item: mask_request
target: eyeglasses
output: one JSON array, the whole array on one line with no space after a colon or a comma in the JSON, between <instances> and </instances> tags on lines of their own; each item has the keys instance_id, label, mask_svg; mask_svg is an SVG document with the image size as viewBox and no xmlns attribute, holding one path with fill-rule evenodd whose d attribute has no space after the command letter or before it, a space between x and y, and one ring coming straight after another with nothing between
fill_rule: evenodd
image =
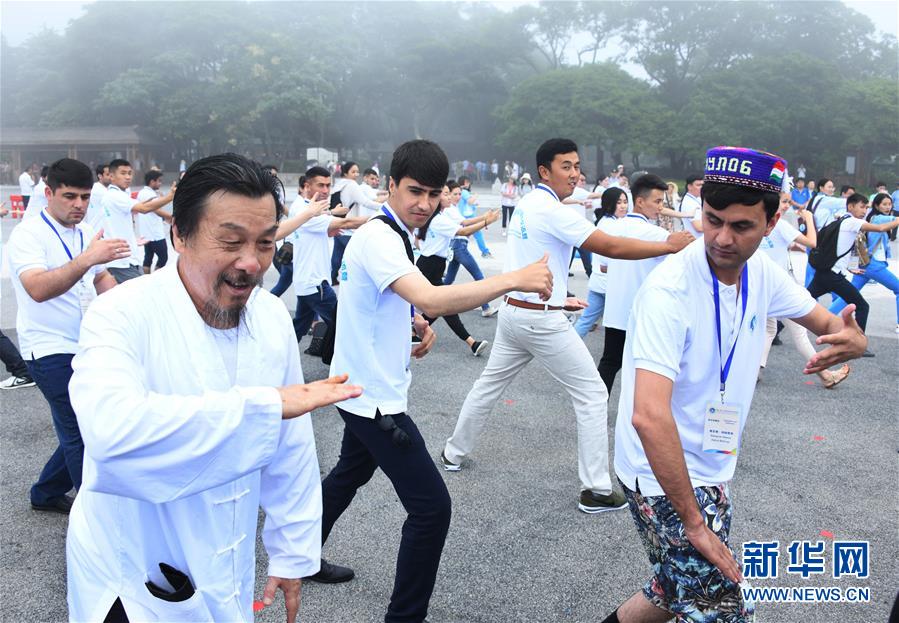
<instances>
[{"instance_id":1,"label":"eyeglasses","mask_svg":"<svg viewBox=\"0 0 899 623\"><path fill-rule=\"evenodd\" d=\"M401 448L412 446L412 439L404 430L398 427L392 415L383 415L377 414L375 421L381 431L391 433L391 438L394 445Z\"/></svg>"}]
</instances>

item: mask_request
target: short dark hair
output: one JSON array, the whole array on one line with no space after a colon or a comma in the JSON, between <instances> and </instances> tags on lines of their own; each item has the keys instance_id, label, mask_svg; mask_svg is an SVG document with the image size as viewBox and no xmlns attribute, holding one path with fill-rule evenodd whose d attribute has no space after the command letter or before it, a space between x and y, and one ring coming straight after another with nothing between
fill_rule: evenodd
<instances>
[{"instance_id":1,"label":"short dark hair","mask_svg":"<svg viewBox=\"0 0 899 623\"><path fill-rule=\"evenodd\" d=\"M299 176L298 181L298 188L301 189L305 186L306 179L306 175L304 174Z\"/></svg>"},{"instance_id":2,"label":"short dark hair","mask_svg":"<svg viewBox=\"0 0 899 623\"><path fill-rule=\"evenodd\" d=\"M875 188L882 186L887 186L887 184L885 182L881 181L877 181L875 185Z\"/></svg>"},{"instance_id":3,"label":"short dark hair","mask_svg":"<svg viewBox=\"0 0 899 623\"><path fill-rule=\"evenodd\" d=\"M638 198L650 195L652 190L659 190L663 192L667 192L667 184L660 176L650 173L646 173L637 177L630 186L631 194L634 204Z\"/></svg>"},{"instance_id":4,"label":"short dark hair","mask_svg":"<svg viewBox=\"0 0 899 623\"><path fill-rule=\"evenodd\" d=\"M818 180L816 186L820 189L828 183L833 181L829 178L822 178Z\"/></svg>"},{"instance_id":5,"label":"short dark hair","mask_svg":"<svg viewBox=\"0 0 899 623\"><path fill-rule=\"evenodd\" d=\"M379 177L379 173L372 168L366 168L363 173L363 177L370 175L375 175Z\"/></svg>"},{"instance_id":6,"label":"short dark hair","mask_svg":"<svg viewBox=\"0 0 899 623\"><path fill-rule=\"evenodd\" d=\"M428 187L441 189L446 183L449 172L449 163L446 155L439 145L429 140L417 139L402 143L393 153L390 168L390 176L398 186L402 179L408 177Z\"/></svg>"},{"instance_id":7,"label":"short dark hair","mask_svg":"<svg viewBox=\"0 0 899 623\"><path fill-rule=\"evenodd\" d=\"M460 187L466 183L470 183L471 181L469 177L464 175L463 175L459 177L458 176L457 183Z\"/></svg>"},{"instance_id":8,"label":"short dark hair","mask_svg":"<svg viewBox=\"0 0 899 623\"><path fill-rule=\"evenodd\" d=\"M40 177L42 178L46 178L48 174L50 169L49 165L43 165L40 172Z\"/></svg>"},{"instance_id":9,"label":"short dark hair","mask_svg":"<svg viewBox=\"0 0 899 623\"><path fill-rule=\"evenodd\" d=\"M108 164L110 172L114 171L121 167L125 166L130 167L132 166L130 162L124 159L114 159Z\"/></svg>"},{"instance_id":10,"label":"short dark hair","mask_svg":"<svg viewBox=\"0 0 899 623\"><path fill-rule=\"evenodd\" d=\"M64 185L72 188L85 189L90 189L93 185L93 177L90 168L85 164L77 160L68 158L63 158L54 162L48 166L45 165L42 170L42 177L46 176L47 179L46 184L54 193L60 186Z\"/></svg>"},{"instance_id":11,"label":"short dark hair","mask_svg":"<svg viewBox=\"0 0 899 623\"><path fill-rule=\"evenodd\" d=\"M272 164L264 164L266 165L262 165L263 171L264 170L270 173L273 171L278 171L278 167L276 165Z\"/></svg>"},{"instance_id":12,"label":"short dark hair","mask_svg":"<svg viewBox=\"0 0 899 623\"><path fill-rule=\"evenodd\" d=\"M279 191L283 189L280 181L272 174L264 170L259 163L234 153L226 153L200 159L191 164L180 181L172 204L173 238L176 227L179 237L183 240L188 240L195 234L202 219L209 196L217 192L222 191L254 199L269 196L273 198L274 214L276 221L281 215Z\"/></svg>"},{"instance_id":13,"label":"short dark hair","mask_svg":"<svg viewBox=\"0 0 899 623\"><path fill-rule=\"evenodd\" d=\"M846 206L860 204L858 203L867 204L869 199L860 193L854 192L846 198Z\"/></svg>"},{"instance_id":14,"label":"short dark hair","mask_svg":"<svg viewBox=\"0 0 899 623\"><path fill-rule=\"evenodd\" d=\"M96 165L95 170L96 175L98 178L109 168L108 164L102 163L104 164L100 164Z\"/></svg>"},{"instance_id":15,"label":"short dark hair","mask_svg":"<svg viewBox=\"0 0 899 623\"><path fill-rule=\"evenodd\" d=\"M699 173L692 173L686 177L685 181L685 185L688 186L695 183L696 181L700 181L704 179L704 175Z\"/></svg>"},{"instance_id":16,"label":"short dark hair","mask_svg":"<svg viewBox=\"0 0 899 623\"><path fill-rule=\"evenodd\" d=\"M842 195L852 190L854 195L855 188L854 186L846 184L845 184L840 187L840 195Z\"/></svg>"},{"instance_id":17,"label":"short dark hair","mask_svg":"<svg viewBox=\"0 0 899 623\"><path fill-rule=\"evenodd\" d=\"M353 166L357 166L358 168L358 163L357 163L353 161L347 161L341 166L341 170L342 176L346 174Z\"/></svg>"},{"instance_id":18,"label":"short dark hair","mask_svg":"<svg viewBox=\"0 0 899 623\"><path fill-rule=\"evenodd\" d=\"M454 180L450 179L451 180L447 180L446 184L445 184L450 192L451 192L455 189L460 187L459 183Z\"/></svg>"},{"instance_id":19,"label":"short dark hair","mask_svg":"<svg viewBox=\"0 0 899 623\"><path fill-rule=\"evenodd\" d=\"M706 181L701 190L701 196L702 200L716 210L724 210L729 206L735 204L750 206L762 202L766 217L770 221L776 213L779 207L779 192L768 191L737 185Z\"/></svg>"},{"instance_id":20,"label":"short dark hair","mask_svg":"<svg viewBox=\"0 0 899 623\"><path fill-rule=\"evenodd\" d=\"M308 182L311 178L316 177L326 177L330 178L331 176L330 172L325 168L321 166L316 165L308 169L304 174L301 186Z\"/></svg>"},{"instance_id":21,"label":"short dark hair","mask_svg":"<svg viewBox=\"0 0 899 623\"><path fill-rule=\"evenodd\" d=\"M162 171L156 170L150 170L145 174L144 179L145 186L149 186L150 182L160 179L163 177Z\"/></svg>"},{"instance_id":22,"label":"short dark hair","mask_svg":"<svg viewBox=\"0 0 899 623\"><path fill-rule=\"evenodd\" d=\"M541 144L536 153L536 163L539 171L539 167L543 166L549 170L551 164L556 155L574 152L578 152L578 145L572 140L564 138L551 138Z\"/></svg>"}]
</instances>

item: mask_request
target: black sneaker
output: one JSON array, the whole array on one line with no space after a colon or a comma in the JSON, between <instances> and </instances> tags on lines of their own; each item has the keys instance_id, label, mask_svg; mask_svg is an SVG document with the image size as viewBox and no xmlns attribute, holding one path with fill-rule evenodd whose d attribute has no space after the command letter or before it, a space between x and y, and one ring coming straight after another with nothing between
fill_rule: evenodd
<instances>
[{"instance_id":1,"label":"black sneaker","mask_svg":"<svg viewBox=\"0 0 899 623\"><path fill-rule=\"evenodd\" d=\"M74 500L74 498L65 495L58 498L56 498L44 504L36 504L32 501L31 505L32 509L38 511L55 513L68 515L72 507Z\"/></svg>"},{"instance_id":2,"label":"black sneaker","mask_svg":"<svg viewBox=\"0 0 899 623\"><path fill-rule=\"evenodd\" d=\"M602 495L589 490L585 490L580 493L578 508L584 513L593 514L617 510L627 507L627 500L621 492L614 491L609 495Z\"/></svg>"},{"instance_id":3,"label":"black sneaker","mask_svg":"<svg viewBox=\"0 0 899 623\"><path fill-rule=\"evenodd\" d=\"M460 471L462 467L460 464L456 464L451 462L446 458L445 453L441 453L440 460L441 465L445 471L454 472Z\"/></svg>"},{"instance_id":4,"label":"black sneaker","mask_svg":"<svg viewBox=\"0 0 899 623\"><path fill-rule=\"evenodd\" d=\"M32 387L37 383L29 376L20 377L12 376L0 382L0 389L12 389Z\"/></svg>"},{"instance_id":5,"label":"black sneaker","mask_svg":"<svg viewBox=\"0 0 899 623\"><path fill-rule=\"evenodd\" d=\"M478 357L482 354L489 344L489 341L485 340L483 341L475 341L470 348L473 354L473 356Z\"/></svg>"},{"instance_id":6,"label":"black sneaker","mask_svg":"<svg viewBox=\"0 0 899 623\"><path fill-rule=\"evenodd\" d=\"M354 571L350 568L332 564L322 558L321 563L320 571L314 575L303 578L305 580L327 584L334 584L347 582L351 580L355 577Z\"/></svg>"},{"instance_id":7,"label":"black sneaker","mask_svg":"<svg viewBox=\"0 0 899 623\"><path fill-rule=\"evenodd\" d=\"M867 349L866 349L862 355L863 358L871 358L876 357L874 353Z\"/></svg>"}]
</instances>

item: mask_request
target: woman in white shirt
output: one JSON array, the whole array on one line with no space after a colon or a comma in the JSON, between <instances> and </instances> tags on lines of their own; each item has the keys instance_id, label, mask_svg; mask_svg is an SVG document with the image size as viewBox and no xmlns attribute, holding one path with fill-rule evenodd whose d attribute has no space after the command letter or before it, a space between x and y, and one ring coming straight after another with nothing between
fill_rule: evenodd
<instances>
[{"instance_id":1,"label":"woman in white shirt","mask_svg":"<svg viewBox=\"0 0 899 623\"><path fill-rule=\"evenodd\" d=\"M588 306L576 323L574 328L578 335L583 338L592 328L604 311L605 303L607 259L594 253L593 262L594 269L589 280ZM622 189L614 187L604 191L600 200L600 207L595 210L597 228L611 235L612 224L619 218L623 218L627 213L628 207L628 197Z\"/></svg>"},{"instance_id":2,"label":"woman in white shirt","mask_svg":"<svg viewBox=\"0 0 899 623\"><path fill-rule=\"evenodd\" d=\"M513 213L519 197L519 191L514 178L510 176L505 184L501 187L502 227L502 235L506 237L507 224Z\"/></svg>"},{"instance_id":3,"label":"woman in white shirt","mask_svg":"<svg viewBox=\"0 0 899 623\"><path fill-rule=\"evenodd\" d=\"M443 286L443 277L452 240L457 236L468 236L500 218L498 211L493 210L481 217L472 218L457 222L443 214L443 209L451 204L449 187L444 185L439 206L427 223L416 232L421 252L416 264L424 276L435 286ZM453 332L468 345L475 357L480 356L489 344L487 340L477 341L468 333L457 313L443 317ZM437 319L422 314L430 325Z\"/></svg>"}]
</instances>

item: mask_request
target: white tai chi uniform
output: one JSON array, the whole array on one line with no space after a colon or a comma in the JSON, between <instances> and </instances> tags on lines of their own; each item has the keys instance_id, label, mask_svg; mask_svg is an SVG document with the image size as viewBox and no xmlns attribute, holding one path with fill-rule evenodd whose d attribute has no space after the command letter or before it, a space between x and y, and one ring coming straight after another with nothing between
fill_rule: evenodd
<instances>
[{"instance_id":1,"label":"white tai chi uniform","mask_svg":"<svg viewBox=\"0 0 899 623\"><path fill-rule=\"evenodd\" d=\"M70 394L85 444L83 483L70 514L67 542L68 604L71 621L102 621L118 596L131 621L253 621L256 525L260 505L267 514L262 538L269 557L269 575L298 579L319 571L322 508L319 471L310 415L283 421L281 399L275 387L304 382L291 319L280 300L257 288L250 298L240 327L230 330L213 330L200 318L173 263L147 276L124 283L95 300L84 319L80 339L81 352L74 360ZM144 584L149 580L166 588L158 563L167 563L189 576L197 592L185 602L167 602L152 595Z\"/></svg>"},{"instance_id":2,"label":"white tai chi uniform","mask_svg":"<svg viewBox=\"0 0 899 623\"><path fill-rule=\"evenodd\" d=\"M450 462L457 464L472 451L490 413L503 391L523 367L536 358L554 379L560 382L572 398L577 421L579 476L582 488L607 496L612 490L608 461L607 408L608 396L589 351L561 309L567 294L568 264L573 248L581 246L594 231L594 226L581 215L563 204L549 187L541 184L520 200L509 224L505 272L517 270L541 259L546 251L550 254L548 264L553 276L553 291L550 300L545 302L533 293L510 292L508 298L559 308L554 310L525 309L504 303L500 308L494 344L486 367L465 400L453 433L446 443L445 456Z\"/></svg>"}]
</instances>

